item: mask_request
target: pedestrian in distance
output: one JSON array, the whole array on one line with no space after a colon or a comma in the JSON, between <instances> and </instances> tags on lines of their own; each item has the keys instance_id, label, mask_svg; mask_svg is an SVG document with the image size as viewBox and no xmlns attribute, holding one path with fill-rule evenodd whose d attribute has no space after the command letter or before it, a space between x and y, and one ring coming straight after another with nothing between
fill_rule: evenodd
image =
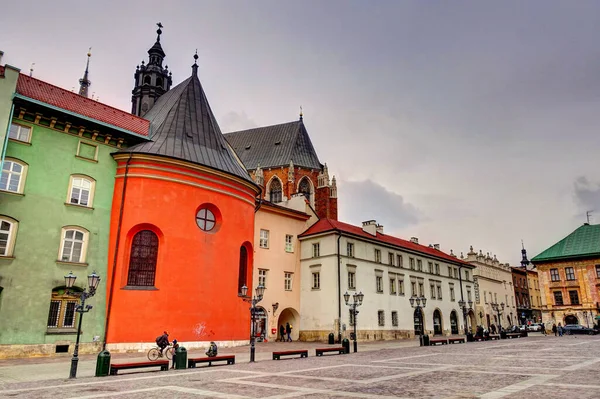
<instances>
[{"instance_id":1,"label":"pedestrian in distance","mask_svg":"<svg viewBox=\"0 0 600 399\"><path fill-rule=\"evenodd\" d=\"M208 351L205 354L209 357L216 357L218 353L218 348L215 342L213 341L211 341Z\"/></svg>"},{"instance_id":2,"label":"pedestrian in distance","mask_svg":"<svg viewBox=\"0 0 600 399\"><path fill-rule=\"evenodd\" d=\"M171 369L173 369L175 368L177 352L176 350L180 347L179 346L178 342L175 338L172 343L173 347L172 365Z\"/></svg>"},{"instance_id":3,"label":"pedestrian in distance","mask_svg":"<svg viewBox=\"0 0 600 399\"><path fill-rule=\"evenodd\" d=\"M556 324L553 324L552 328L552 332L553 332L556 337L557 335L557 330L558 332Z\"/></svg>"},{"instance_id":4,"label":"pedestrian in distance","mask_svg":"<svg viewBox=\"0 0 600 399\"><path fill-rule=\"evenodd\" d=\"M279 328L280 342L284 342L285 340L285 327L282 325L281 324Z\"/></svg>"},{"instance_id":5,"label":"pedestrian in distance","mask_svg":"<svg viewBox=\"0 0 600 399\"><path fill-rule=\"evenodd\" d=\"M544 323L540 323L541 329L542 332L544 336L547 336L547 333Z\"/></svg>"},{"instance_id":6,"label":"pedestrian in distance","mask_svg":"<svg viewBox=\"0 0 600 399\"><path fill-rule=\"evenodd\" d=\"M292 328L288 321L285 328L287 336L287 340L288 342L292 342L291 334Z\"/></svg>"},{"instance_id":7,"label":"pedestrian in distance","mask_svg":"<svg viewBox=\"0 0 600 399\"><path fill-rule=\"evenodd\" d=\"M559 337L562 337L563 335L563 329L561 325L561 323L559 323L557 328L558 330Z\"/></svg>"}]
</instances>

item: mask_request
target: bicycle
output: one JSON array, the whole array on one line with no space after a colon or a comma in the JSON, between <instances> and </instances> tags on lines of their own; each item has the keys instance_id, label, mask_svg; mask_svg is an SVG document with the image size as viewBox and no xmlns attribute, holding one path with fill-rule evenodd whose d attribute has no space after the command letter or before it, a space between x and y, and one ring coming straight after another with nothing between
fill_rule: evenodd
<instances>
[{"instance_id":1,"label":"bicycle","mask_svg":"<svg viewBox=\"0 0 600 399\"><path fill-rule=\"evenodd\" d=\"M164 356L165 357L169 360L172 360L174 350L172 344L169 344L163 351L164 355L162 355L159 347L158 346L154 347L149 350L147 355L149 360L151 361L155 361Z\"/></svg>"}]
</instances>

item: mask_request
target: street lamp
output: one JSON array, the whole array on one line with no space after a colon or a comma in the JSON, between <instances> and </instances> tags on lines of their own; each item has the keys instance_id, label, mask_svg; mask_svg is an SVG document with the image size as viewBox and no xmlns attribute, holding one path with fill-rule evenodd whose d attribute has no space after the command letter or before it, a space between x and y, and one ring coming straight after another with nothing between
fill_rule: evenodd
<instances>
[{"instance_id":1,"label":"street lamp","mask_svg":"<svg viewBox=\"0 0 600 399\"><path fill-rule=\"evenodd\" d=\"M343 296L345 301L345 304L350 307L350 310L353 316L354 331L353 344L353 349L356 354L357 350L357 315L359 312L357 309L357 307L361 306L363 301L364 295L362 292L352 294L353 303L349 303L350 295L347 291Z\"/></svg>"},{"instance_id":2,"label":"street lamp","mask_svg":"<svg viewBox=\"0 0 600 399\"><path fill-rule=\"evenodd\" d=\"M503 330L502 329L500 312L503 311L505 307L505 305L503 302L499 304L497 303L491 303L492 309L497 312L498 318L499 327L499 331Z\"/></svg>"},{"instance_id":3,"label":"street lamp","mask_svg":"<svg viewBox=\"0 0 600 399\"><path fill-rule=\"evenodd\" d=\"M427 299L424 296L418 297L414 294L409 300L411 307L412 307L419 311L419 319L420 327L419 331L420 337L420 346L424 346L423 339L423 332L424 328L423 313L422 309L425 308ZM421 305L422 302L422 307Z\"/></svg>"},{"instance_id":4,"label":"street lamp","mask_svg":"<svg viewBox=\"0 0 600 399\"><path fill-rule=\"evenodd\" d=\"M462 309L464 322L464 329L465 335L468 333L469 329L468 323L467 312L472 310L473 303L472 299L468 301L468 308L467 306L467 302L466 302L462 299L458 301L458 306Z\"/></svg>"},{"instance_id":5,"label":"street lamp","mask_svg":"<svg viewBox=\"0 0 600 399\"><path fill-rule=\"evenodd\" d=\"M247 297L248 289L246 285L245 285L241 287L241 291L240 295L244 301L250 303L251 319L250 354L250 362L255 362L255 331L254 333L255 324L256 304L262 300L265 288L263 285L258 285L255 290L255 297Z\"/></svg>"},{"instance_id":6,"label":"street lamp","mask_svg":"<svg viewBox=\"0 0 600 399\"><path fill-rule=\"evenodd\" d=\"M78 295L81 302L81 304L76 307L75 311L80 314L78 323L77 336L73 356L71 361L70 378L76 378L78 363L78 354L82 322L83 314L88 312L92 309L92 305L85 305L85 300L95 295L98 286L100 281L100 276L94 272L88 276L88 291L84 290L80 292L74 292L69 290L74 286L77 277L71 271L68 275L64 276L65 281L65 285L67 289L67 294L74 295Z\"/></svg>"}]
</instances>

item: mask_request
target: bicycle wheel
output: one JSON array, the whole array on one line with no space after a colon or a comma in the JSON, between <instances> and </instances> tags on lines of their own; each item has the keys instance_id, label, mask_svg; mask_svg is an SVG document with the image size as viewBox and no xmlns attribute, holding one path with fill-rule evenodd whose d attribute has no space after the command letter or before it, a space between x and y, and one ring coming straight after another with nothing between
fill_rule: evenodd
<instances>
[{"instance_id":1,"label":"bicycle wheel","mask_svg":"<svg viewBox=\"0 0 600 399\"><path fill-rule=\"evenodd\" d=\"M174 349L171 347L167 347L169 348L165 349L165 353L166 357L168 360L172 360L173 354Z\"/></svg>"},{"instance_id":2,"label":"bicycle wheel","mask_svg":"<svg viewBox=\"0 0 600 399\"><path fill-rule=\"evenodd\" d=\"M148 352L148 359L151 361L156 361L159 357L159 352L157 348L151 348Z\"/></svg>"}]
</instances>

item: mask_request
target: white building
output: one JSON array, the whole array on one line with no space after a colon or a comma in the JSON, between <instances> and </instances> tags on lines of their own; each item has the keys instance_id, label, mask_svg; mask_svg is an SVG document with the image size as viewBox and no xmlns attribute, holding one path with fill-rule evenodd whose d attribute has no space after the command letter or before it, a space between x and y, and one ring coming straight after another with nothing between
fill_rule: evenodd
<instances>
[{"instance_id":1,"label":"white building","mask_svg":"<svg viewBox=\"0 0 600 399\"><path fill-rule=\"evenodd\" d=\"M474 272L475 302L475 313L477 317L477 324L482 325L487 328L492 324L506 328L518 322L511 268L509 264L504 264L499 262L495 255L492 258L489 253L483 255L482 250L476 253L471 246L466 258L463 260L475 267ZM501 305L504 304L504 309L500 306L497 310L493 308L492 303ZM498 313L500 313L500 322L499 324Z\"/></svg>"},{"instance_id":2,"label":"white building","mask_svg":"<svg viewBox=\"0 0 600 399\"><path fill-rule=\"evenodd\" d=\"M461 333L464 320L463 311L459 306L459 300L472 301L473 283L472 266L453 255L442 252L437 245L427 246L418 244L416 237L409 241L383 234L383 228L374 221L364 222L362 228L330 219L321 219L299 237L301 244L301 257L300 340L325 340L330 332L348 334L353 327L350 309L344 302L343 296L346 291L351 295L361 291L364 295L363 305L358 308L357 328L359 340L411 338L420 330L418 311L411 307L410 296L425 296L427 300L423 315L425 333L444 335Z\"/></svg>"}]
</instances>

